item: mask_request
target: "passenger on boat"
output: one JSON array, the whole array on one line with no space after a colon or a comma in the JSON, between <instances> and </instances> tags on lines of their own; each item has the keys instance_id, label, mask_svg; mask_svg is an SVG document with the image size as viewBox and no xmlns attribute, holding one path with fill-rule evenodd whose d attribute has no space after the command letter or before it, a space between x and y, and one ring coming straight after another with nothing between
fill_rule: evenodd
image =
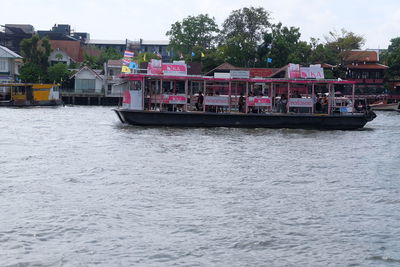
<instances>
[{"instance_id":1,"label":"passenger on boat","mask_svg":"<svg viewBox=\"0 0 400 267\"><path fill-rule=\"evenodd\" d=\"M321 99L319 96L317 99L317 102L315 104L315 109L316 113L320 113L322 112L322 108Z\"/></svg>"},{"instance_id":2,"label":"passenger on boat","mask_svg":"<svg viewBox=\"0 0 400 267\"><path fill-rule=\"evenodd\" d=\"M242 112L246 112L244 111L245 99L243 93L241 93L238 101L238 106L239 112L244 113Z\"/></svg>"},{"instance_id":3,"label":"passenger on boat","mask_svg":"<svg viewBox=\"0 0 400 267\"><path fill-rule=\"evenodd\" d=\"M197 103L195 104L197 112L198 111L203 110L203 104L204 98L202 94L202 92L199 92L198 98L197 99Z\"/></svg>"},{"instance_id":4,"label":"passenger on boat","mask_svg":"<svg viewBox=\"0 0 400 267\"><path fill-rule=\"evenodd\" d=\"M322 113L328 113L328 100L327 96L324 96L322 99L321 105L322 107Z\"/></svg>"},{"instance_id":5,"label":"passenger on boat","mask_svg":"<svg viewBox=\"0 0 400 267\"><path fill-rule=\"evenodd\" d=\"M214 110L216 113L220 113L224 112L223 107L219 106L214 106ZM220 94L218 90L215 95L218 96L220 96Z\"/></svg>"},{"instance_id":6,"label":"passenger on boat","mask_svg":"<svg viewBox=\"0 0 400 267\"><path fill-rule=\"evenodd\" d=\"M355 106L355 110L361 112L359 111L364 111L366 110L366 106L364 105L363 100L358 100L358 102L356 102Z\"/></svg>"},{"instance_id":7,"label":"passenger on boat","mask_svg":"<svg viewBox=\"0 0 400 267\"><path fill-rule=\"evenodd\" d=\"M288 102L287 98L285 94L282 94L280 100L278 104L278 108L279 108L278 112L283 113L287 113L287 102Z\"/></svg>"}]
</instances>

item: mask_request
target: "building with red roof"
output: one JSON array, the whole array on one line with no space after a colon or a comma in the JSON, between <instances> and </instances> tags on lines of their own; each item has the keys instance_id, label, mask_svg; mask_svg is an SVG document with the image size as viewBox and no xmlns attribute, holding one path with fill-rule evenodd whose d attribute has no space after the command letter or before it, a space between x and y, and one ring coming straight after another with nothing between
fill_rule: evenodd
<instances>
[{"instance_id":1,"label":"building with red roof","mask_svg":"<svg viewBox=\"0 0 400 267\"><path fill-rule=\"evenodd\" d=\"M357 82L356 89L357 93L362 94L373 95L385 93L384 82L384 78L385 72L389 67L385 65L379 63L379 52L375 50L357 51L351 51L345 56L344 61L344 66L346 70L346 79L353 80Z\"/></svg>"}]
</instances>

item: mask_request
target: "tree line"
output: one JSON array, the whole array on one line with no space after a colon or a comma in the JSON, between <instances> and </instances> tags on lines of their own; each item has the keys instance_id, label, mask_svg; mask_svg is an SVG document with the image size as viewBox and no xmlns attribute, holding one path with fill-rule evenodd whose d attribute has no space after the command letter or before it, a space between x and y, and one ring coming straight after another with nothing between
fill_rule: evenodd
<instances>
[{"instance_id":1,"label":"tree line","mask_svg":"<svg viewBox=\"0 0 400 267\"><path fill-rule=\"evenodd\" d=\"M351 50L361 49L366 40L363 36L344 29L330 31L324 35L324 41L317 38L310 38L309 42L301 40L300 28L284 26L281 22L272 24L271 13L261 7L245 7L237 10L233 10L220 27L216 23L215 19L207 14L202 14L195 16L189 16L180 21L174 23L166 34L170 39L171 50L175 52L175 59L183 58L187 61L202 62L203 66L203 71L207 71L225 62L241 67L264 67L279 68L291 63L304 65L324 63L335 66L327 76L329 78L345 78L344 62L347 56ZM381 54L381 63L386 64L390 67L386 78L392 79L400 76L400 37L391 40L391 44L388 49Z\"/></svg>"},{"instance_id":2,"label":"tree line","mask_svg":"<svg viewBox=\"0 0 400 267\"><path fill-rule=\"evenodd\" d=\"M281 22L275 24L271 22L270 12L261 7L248 7L232 11L220 29L215 20L204 13L197 16L190 16L180 21L174 23L166 34L170 39L170 46L177 55L184 55L185 60L201 61L205 64L206 68L210 65L217 65L222 62L227 62L237 66L246 67L282 67L290 62L305 65L312 63L326 63L334 65L342 62L347 50L360 49L365 42L363 37L343 29L339 32L333 31L327 33L325 43L316 38L311 38L310 42L302 41L301 37L300 28L284 26ZM207 55L201 58L200 54ZM194 52L194 58L190 52Z\"/></svg>"}]
</instances>

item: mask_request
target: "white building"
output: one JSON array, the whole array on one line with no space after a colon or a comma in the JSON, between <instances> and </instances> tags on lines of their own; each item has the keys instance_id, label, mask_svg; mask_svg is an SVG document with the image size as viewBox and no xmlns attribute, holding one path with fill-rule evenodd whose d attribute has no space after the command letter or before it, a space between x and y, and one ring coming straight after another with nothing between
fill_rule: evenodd
<instances>
[{"instance_id":1,"label":"white building","mask_svg":"<svg viewBox=\"0 0 400 267\"><path fill-rule=\"evenodd\" d=\"M48 59L49 63L51 66L56 64L59 63L63 63L67 65L68 66L74 61L68 54L61 49L59 48L55 48L50 54Z\"/></svg>"},{"instance_id":2,"label":"white building","mask_svg":"<svg viewBox=\"0 0 400 267\"><path fill-rule=\"evenodd\" d=\"M119 77L121 73L121 69L123 64L121 59L119 60L108 60L107 64L105 64L105 69L106 77L105 82L106 94L104 94L108 97L122 97L122 95L123 91L127 88L128 84L126 81L120 78Z\"/></svg>"},{"instance_id":3,"label":"white building","mask_svg":"<svg viewBox=\"0 0 400 267\"><path fill-rule=\"evenodd\" d=\"M3 46L0 46L0 83L5 82L14 82L19 74L19 69L21 66L21 61L22 57L9 49Z\"/></svg>"},{"instance_id":4,"label":"white building","mask_svg":"<svg viewBox=\"0 0 400 267\"><path fill-rule=\"evenodd\" d=\"M99 74L102 70L94 70L86 66L83 66L78 72L74 74L71 78L75 78L74 91L76 93L84 93L103 94L104 92L103 88L104 78L103 76Z\"/></svg>"}]
</instances>

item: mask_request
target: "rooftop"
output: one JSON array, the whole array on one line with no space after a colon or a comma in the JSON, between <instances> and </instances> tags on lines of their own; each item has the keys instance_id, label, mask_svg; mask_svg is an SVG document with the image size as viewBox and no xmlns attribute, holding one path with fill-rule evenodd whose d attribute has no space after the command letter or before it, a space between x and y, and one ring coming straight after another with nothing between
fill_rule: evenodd
<instances>
[{"instance_id":1,"label":"rooftop","mask_svg":"<svg viewBox=\"0 0 400 267\"><path fill-rule=\"evenodd\" d=\"M91 39L86 41L86 44L94 44L92 45L98 44L115 45L126 45L126 40L101 40L95 39Z\"/></svg>"},{"instance_id":2,"label":"rooftop","mask_svg":"<svg viewBox=\"0 0 400 267\"><path fill-rule=\"evenodd\" d=\"M142 45L169 45L169 40L142 40Z\"/></svg>"},{"instance_id":3,"label":"rooftop","mask_svg":"<svg viewBox=\"0 0 400 267\"><path fill-rule=\"evenodd\" d=\"M378 62L379 60L378 54L377 51L370 51L352 50L354 51L349 51L349 52L345 57L345 61L348 62Z\"/></svg>"},{"instance_id":4,"label":"rooftop","mask_svg":"<svg viewBox=\"0 0 400 267\"><path fill-rule=\"evenodd\" d=\"M7 48L8 47L0 46L0 58L22 58L21 56Z\"/></svg>"},{"instance_id":5,"label":"rooftop","mask_svg":"<svg viewBox=\"0 0 400 267\"><path fill-rule=\"evenodd\" d=\"M372 63L367 64L352 64L346 65L346 68L351 69L383 69L388 69L389 67L385 65L377 63Z\"/></svg>"}]
</instances>

